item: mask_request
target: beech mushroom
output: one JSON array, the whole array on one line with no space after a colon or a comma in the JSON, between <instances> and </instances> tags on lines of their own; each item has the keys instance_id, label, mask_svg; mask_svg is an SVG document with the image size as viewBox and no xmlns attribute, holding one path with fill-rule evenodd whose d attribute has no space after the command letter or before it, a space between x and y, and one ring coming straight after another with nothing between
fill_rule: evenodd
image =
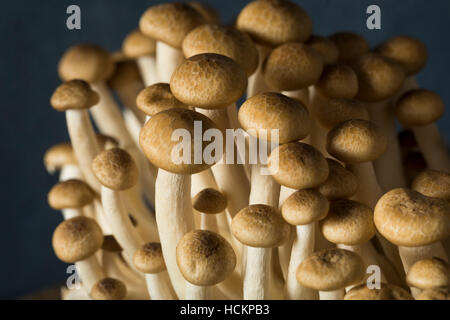
<instances>
[{"instance_id":1,"label":"beech mushroom","mask_svg":"<svg viewBox=\"0 0 450 320\"><path fill-rule=\"evenodd\" d=\"M416 262L410 269L407 275L406 279L409 286L423 290L438 288L445 288L449 287L450 283L450 269L449 264L445 261L441 259L432 257L422 260Z\"/></svg>"},{"instance_id":2,"label":"beech mushroom","mask_svg":"<svg viewBox=\"0 0 450 320\"><path fill-rule=\"evenodd\" d=\"M337 45L339 52L339 58L338 62L345 63L349 63L360 56L368 52L370 49L368 41L362 36L358 34L351 32L345 32L338 32L333 34L328 38L331 40Z\"/></svg>"},{"instance_id":3,"label":"beech mushroom","mask_svg":"<svg viewBox=\"0 0 450 320\"><path fill-rule=\"evenodd\" d=\"M362 284L353 288L345 294L344 300L414 300L414 298L406 291L400 287L391 284L381 283L379 289L375 288L368 288L367 284Z\"/></svg>"},{"instance_id":4,"label":"beech mushroom","mask_svg":"<svg viewBox=\"0 0 450 320\"><path fill-rule=\"evenodd\" d=\"M214 189L209 188L201 191L193 198L192 202L193 204L193 208L201 214L201 230L207 230L217 232L219 232L216 217L216 215L223 213L227 206L227 198L220 192Z\"/></svg>"},{"instance_id":5,"label":"beech mushroom","mask_svg":"<svg viewBox=\"0 0 450 320\"><path fill-rule=\"evenodd\" d=\"M91 291L91 297L95 300L123 300L127 295L127 289L125 285L122 281L116 279L110 278L105 278L98 281L93 287Z\"/></svg>"},{"instance_id":6,"label":"beech mushroom","mask_svg":"<svg viewBox=\"0 0 450 320\"><path fill-rule=\"evenodd\" d=\"M48 173L52 174L57 171L61 171L67 166L77 166L78 164L76 157L75 157L71 143L60 143L53 146L47 150L44 156L44 164Z\"/></svg>"},{"instance_id":7,"label":"beech mushroom","mask_svg":"<svg viewBox=\"0 0 450 320\"><path fill-rule=\"evenodd\" d=\"M442 199L450 202L450 173L439 171L431 170L427 170L422 172L416 176L412 183L412 189L426 196L436 198Z\"/></svg>"},{"instance_id":8,"label":"beech mushroom","mask_svg":"<svg viewBox=\"0 0 450 320\"><path fill-rule=\"evenodd\" d=\"M328 199L331 200L345 199L350 198L355 195L358 189L359 183L355 175L350 171L343 167L340 163L335 160L331 159L326 159L329 169L329 174L327 180L320 185L317 190Z\"/></svg>"},{"instance_id":9,"label":"beech mushroom","mask_svg":"<svg viewBox=\"0 0 450 320\"><path fill-rule=\"evenodd\" d=\"M313 49L317 51L322 57L325 66L333 65L337 63L339 58L339 48L330 38L317 35L312 35L305 43Z\"/></svg>"}]
</instances>

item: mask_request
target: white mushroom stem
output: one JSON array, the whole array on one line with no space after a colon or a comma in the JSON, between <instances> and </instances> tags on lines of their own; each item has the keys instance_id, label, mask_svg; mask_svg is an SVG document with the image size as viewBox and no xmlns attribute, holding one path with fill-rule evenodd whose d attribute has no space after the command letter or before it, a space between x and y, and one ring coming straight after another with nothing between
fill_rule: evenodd
<instances>
[{"instance_id":1,"label":"white mushroom stem","mask_svg":"<svg viewBox=\"0 0 450 320\"><path fill-rule=\"evenodd\" d=\"M84 260L75 263L78 274L82 281L82 285L88 295L89 295L92 289L97 282L102 279L106 277L100 264L95 255L94 255Z\"/></svg>"},{"instance_id":2,"label":"white mushroom stem","mask_svg":"<svg viewBox=\"0 0 450 320\"><path fill-rule=\"evenodd\" d=\"M414 75L406 78L402 88L391 100L392 106L394 106L396 105L398 100L407 92L411 90L419 88L416 77Z\"/></svg>"},{"instance_id":3,"label":"white mushroom stem","mask_svg":"<svg viewBox=\"0 0 450 320\"><path fill-rule=\"evenodd\" d=\"M160 41L157 41L156 48L156 65L158 78L158 82L170 83L171 78L173 73L180 64L184 61L184 57L181 50L172 47Z\"/></svg>"},{"instance_id":4,"label":"white mushroom stem","mask_svg":"<svg viewBox=\"0 0 450 320\"><path fill-rule=\"evenodd\" d=\"M339 290L329 291L321 291L319 292L320 298L320 300L341 300L344 298L345 294L345 289L337 289Z\"/></svg>"},{"instance_id":5,"label":"white mushroom stem","mask_svg":"<svg viewBox=\"0 0 450 320\"><path fill-rule=\"evenodd\" d=\"M448 256L441 242L437 242L430 245L418 247L408 247L400 246L399 248L400 254L403 264L406 274L414 264L418 261L433 257L440 258L448 262L449 262Z\"/></svg>"},{"instance_id":6,"label":"white mushroom stem","mask_svg":"<svg viewBox=\"0 0 450 320\"><path fill-rule=\"evenodd\" d=\"M261 93L271 91L266 84L263 77L262 68L264 61L270 52L271 50L270 48L262 45L256 45L257 49L259 53L259 65L257 69L253 75L249 77L247 91L247 99Z\"/></svg>"},{"instance_id":7,"label":"white mushroom stem","mask_svg":"<svg viewBox=\"0 0 450 320\"><path fill-rule=\"evenodd\" d=\"M261 248L247 247L246 256L247 264L244 276L244 300L266 300L269 296L269 279L270 267L269 269L271 249Z\"/></svg>"},{"instance_id":8,"label":"white mushroom stem","mask_svg":"<svg viewBox=\"0 0 450 320\"><path fill-rule=\"evenodd\" d=\"M74 165L64 165L61 170L59 180L61 182L69 180L74 179L82 180L83 178L82 174L78 166ZM83 214L81 209L63 209L62 212L65 221L75 217L80 216Z\"/></svg>"},{"instance_id":9,"label":"white mushroom stem","mask_svg":"<svg viewBox=\"0 0 450 320\"><path fill-rule=\"evenodd\" d=\"M310 138L311 144L326 157L330 157L326 148L326 143L327 135L328 131L318 123L316 119L316 115L320 105L326 105L327 101L326 97L318 91L314 85L309 88L310 102L308 108L310 112L311 121Z\"/></svg>"},{"instance_id":10,"label":"white mushroom stem","mask_svg":"<svg viewBox=\"0 0 450 320\"><path fill-rule=\"evenodd\" d=\"M188 282L187 281L186 290L186 296L185 300L209 300L210 298L210 288L208 287L203 287L192 284Z\"/></svg>"},{"instance_id":11,"label":"white mushroom stem","mask_svg":"<svg viewBox=\"0 0 450 320\"><path fill-rule=\"evenodd\" d=\"M260 204L264 204L276 208L278 207L280 191L280 185L273 179L271 175L262 174L262 169L267 171L267 167L265 165L257 164L252 166L251 187L249 203L251 205Z\"/></svg>"},{"instance_id":12,"label":"white mushroom stem","mask_svg":"<svg viewBox=\"0 0 450 320\"><path fill-rule=\"evenodd\" d=\"M167 284L170 280L166 271L160 273L156 274L146 274L145 276L148 292L152 300L173 300L176 298L169 288Z\"/></svg>"},{"instance_id":13,"label":"white mushroom stem","mask_svg":"<svg viewBox=\"0 0 450 320\"><path fill-rule=\"evenodd\" d=\"M156 60L155 56L149 56L142 56L136 59L140 72L144 82L145 87L147 87L159 82L158 79L157 69L156 64Z\"/></svg>"},{"instance_id":14,"label":"white mushroom stem","mask_svg":"<svg viewBox=\"0 0 450 320\"><path fill-rule=\"evenodd\" d=\"M108 220L106 216L101 201L100 203L100 199L96 198L94 201L93 206L95 210L95 219L101 228L104 235L112 235L113 231L112 233Z\"/></svg>"},{"instance_id":15,"label":"white mushroom stem","mask_svg":"<svg viewBox=\"0 0 450 320\"><path fill-rule=\"evenodd\" d=\"M201 218L200 229L203 230L207 230L212 231L217 233L218 231L218 227L216 217L215 215L207 214L201 214Z\"/></svg>"}]
</instances>

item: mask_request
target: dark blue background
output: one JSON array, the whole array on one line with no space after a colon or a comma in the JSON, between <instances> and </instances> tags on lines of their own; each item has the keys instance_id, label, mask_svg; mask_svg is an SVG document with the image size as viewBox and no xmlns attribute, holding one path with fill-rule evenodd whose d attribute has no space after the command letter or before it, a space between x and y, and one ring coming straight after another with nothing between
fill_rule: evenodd
<instances>
[{"instance_id":1,"label":"dark blue background","mask_svg":"<svg viewBox=\"0 0 450 320\"><path fill-rule=\"evenodd\" d=\"M54 0L32 1L15 0L11 1L2 1L0 9L1 70L0 75L1 92L0 135L2 143L0 165L0 192L2 203L0 225L0 241L2 252L0 259L0 298L15 298L61 281L66 278L64 265L56 260L51 249L51 233L61 219L59 213L50 210L46 201L47 192L57 179L47 175L42 164L42 157L46 149L54 143L67 140L64 116L52 110L48 103L50 95L59 82L56 72L58 59L67 47L78 42L95 42L111 50L119 49L123 38L127 32L136 27L140 16L149 5L163 1L83 0ZM350 30L365 34L373 45L393 35L408 34L417 37L426 43L430 52L430 62L419 78L421 85L435 90L442 95L448 104L450 100L450 45L449 41L450 21L450 0L383 0L303 0L298 2L313 16L315 33L326 35L339 30ZM247 1L241 0L205 1L215 5L221 10L224 22L231 21ZM366 29L366 8L371 4L379 4L382 9L382 31L370 31ZM82 31L68 31L65 26L67 7L72 4L80 5L82 12ZM438 124L450 139L450 117L448 113Z\"/></svg>"}]
</instances>

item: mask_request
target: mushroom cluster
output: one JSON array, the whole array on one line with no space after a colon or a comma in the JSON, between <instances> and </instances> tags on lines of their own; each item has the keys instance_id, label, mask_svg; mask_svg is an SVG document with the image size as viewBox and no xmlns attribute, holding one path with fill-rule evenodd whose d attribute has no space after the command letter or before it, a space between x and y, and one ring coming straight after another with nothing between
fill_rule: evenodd
<instances>
[{"instance_id":1,"label":"mushroom cluster","mask_svg":"<svg viewBox=\"0 0 450 320\"><path fill-rule=\"evenodd\" d=\"M349 32L339 32L326 37L312 34L312 20L301 6L287 0L254 0L242 9L232 26L221 25L219 13L199 2L161 4L150 7L124 41L121 51L113 54L94 44L79 44L68 49L59 62L58 70L62 82L51 98L51 107L65 113L70 142L56 145L47 151L44 162L49 174L60 170L60 182L49 191L48 202L53 209L62 211L64 220L54 231L52 243L56 256L65 263L75 264L81 283L80 288L63 288L63 299L115 300L119 299L164 300L244 299L249 300L289 299L294 300L420 300L449 298L450 157L435 123L444 113L444 103L436 93L419 87L414 77L427 63L427 50L420 41L406 36L391 38L373 50L362 36ZM422 170L411 171L406 159L412 149L424 159ZM410 133L398 138L396 120ZM246 101L238 108L241 97Z\"/></svg>"}]
</instances>

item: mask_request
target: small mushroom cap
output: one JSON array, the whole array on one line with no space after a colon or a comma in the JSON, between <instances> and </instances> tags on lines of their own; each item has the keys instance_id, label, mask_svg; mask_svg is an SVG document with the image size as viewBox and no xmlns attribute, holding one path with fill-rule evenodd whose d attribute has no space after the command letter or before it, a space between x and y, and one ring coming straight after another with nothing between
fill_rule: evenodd
<instances>
[{"instance_id":1,"label":"small mushroom cap","mask_svg":"<svg viewBox=\"0 0 450 320\"><path fill-rule=\"evenodd\" d=\"M63 166L68 165L77 165L77 160L74 154L72 146L70 143L61 143L53 146L47 150L44 156L44 164L48 172L53 173L58 170L60 170Z\"/></svg>"},{"instance_id":2,"label":"small mushroom cap","mask_svg":"<svg viewBox=\"0 0 450 320\"><path fill-rule=\"evenodd\" d=\"M359 88L358 99L368 102L377 102L388 99L392 97L399 92L403 85L405 78L404 70L399 64L385 57L375 53L367 53L354 60L352 66L357 75L359 83Z\"/></svg>"},{"instance_id":3,"label":"small mushroom cap","mask_svg":"<svg viewBox=\"0 0 450 320\"><path fill-rule=\"evenodd\" d=\"M152 117L146 124L141 131L140 138L140 145L144 153L149 161L159 168L173 173L184 174L194 174L210 168L213 164L206 163L202 156L200 163L196 163L194 158L195 152L194 147L195 143L202 143L202 149L203 151L209 142L201 141L195 141L194 129L196 125L201 126L203 136L204 132L210 129L217 129L215 124L207 117L194 111L183 109L171 109L159 113ZM180 151L180 143L184 146L185 144L189 145L188 141L184 140L191 138L190 148L191 146L190 158L185 161L182 147ZM173 141L173 135L177 133L182 133L184 138L182 142L178 140Z\"/></svg>"},{"instance_id":4,"label":"small mushroom cap","mask_svg":"<svg viewBox=\"0 0 450 320\"><path fill-rule=\"evenodd\" d=\"M157 83L142 90L137 97L137 107L143 112L147 115L153 116L160 112L175 108L187 109L188 107L177 99L175 97L172 93L170 89L170 85L166 83Z\"/></svg>"},{"instance_id":5,"label":"small mushroom cap","mask_svg":"<svg viewBox=\"0 0 450 320\"><path fill-rule=\"evenodd\" d=\"M331 291L343 288L357 283L364 279L365 272L364 265L362 260L359 255L347 250L333 248L316 252L302 262L297 269L296 276L298 282L303 286L317 290L324 291Z\"/></svg>"},{"instance_id":6,"label":"small mushroom cap","mask_svg":"<svg viewBox=\"0 0 450 320\"><path fill-rule=\"evenodd\" d=\"M108 81L108 85L114 90L119 91L123 88L126 88L130 86L137 87L142 86L142 78L136 61L132 60L125 60L116 63L116 68L114 73Z\"/></svg>"},{"instance_id":7,"label":"small mushroom cap","mask_svg":"<svg viewBox=\"0 0 450 320\"><path fill-rule=\"evenodd\" d=\"M64 111L73 109L77 110L81 110L88 109L97 104L100 99L98 94L94 91L93 91L88 83L82 80L71 80L61 85L56 89L51 98L50 102L53 108L58 111Z\"/></svg>"},{"instance_id":8,"label":"small mushroom cap","mask_svg":"<svg viewBox=\"0 0 450 320\"><path fill-rule=\"evenodd\" d=\"M81 44L68 49L60 60L58 70L60 78L64 81L68 81L78 79L91 83L100 82L105 81L110 78L114 71L115 65L111 55L105 50L95 45L87 44Z\"/></svg>"},{"instance_id":9,"label":"small mushroom cap","mask_svg":"<svg viewBox=\"0 0 450 320\"><path fill-rule=\"evenodd\" d=\"M321 55L316 51L307 45L300 43L286 43L272 50L264 62L263 67L263 74L265 82L271 89L279 91L289 91L302 89L314 84L319 80L323 70L323 60Z\"/></svg>"},{"instance_id":10,"label":"small mushroom cap","mask_svg":"<svg viewBox=\"0 0 450 320\"><path fill-rule=\"evenodd\" d=\"M425 45L418 40L408 36L397 36L390 39L377 48L377 52L401 64L405 71L407 76L413 75L419 72L426 64L428 57L427 49Z\"/></svg>"},{"instance_id":11,"label":"small mushroom cap","mask_svg":"<svg viewBox=\"0 0 450 320\"><path fill-rule=\"evenodd\" d=\"M104 239L101 249L107 252L118 253L122 251L123 250L119 243L117 241L114 236L110 235L106 235L105 234Z\"/></svg>"},{"instance_id":12,"label":"small mushroom cap","mask_svg":"<svg viewBox=\"0 0 450 320\"><path fill-rule=\"evenodd\" d=\"M63 222L55 229L52 240L53 249L57 257L62 261L68 263L73 263L84 260L90 257L101 248L103 241L103 235L100 227L95 220L83 216L70 219Z\"/></svg>"},{"instance_id":13,"label":"small mushroom cap","mask_svg":"<svg viewBox=\"0 0 450 320\"><path fill-rule=\"evenodd\" d=\"M327 180L329 174L329 170L327 162L323 155L313 147L307 144L297 142L281 145L271 153L268 163L268 168L276 182L286 187L298 190L305 189L315 188L319 186Z\"/></svg>"},{"instance_id":14,"label":"small mushroom cap","mask_svg":"<svg viewBox=\"0 0 450 320\"><path fill-rule=\"evenodd\" d=\"M160 243L148 243L143 245L140 249L136 251L133 257L133 262L136 268L143 273L148 274L156 274L164 271L166 268L161 245Z\"/></svg>"},{"instance_id":15,"label":"small mushroom cap","mask_svg":"<svg viewBox=\"0 0 450 320\"><path fill-rule=\"evenodd\" d=\"M282 215L285 221L294 226L311 224L312 223L323 219L327 216L329 208L329 202L323 195L316 191L312 190L300 190L291 195L284 203L281 209Z\"/></svg>"},{"instance_id":16,"label":"small mushroom cap","mask_svg":"<svg viewBox=\"0 0 450 320\"><path fill-rule=\"evenodd\" d=\"M124 300L127 294L127 289L125 285L122 281L116 279L110 278L105 278L100 280L95 284L91 290L90 296L95 300L107 300L105 301L114 300Z\"/></svg>"},{"instance_id":17,"label":"small mushroom cap","mask_svg":"<svg viewBox=\"0 0 450 320\"><path fill-rule=\"evenodd\" d=\"M350 171L345 168L338 162L332 159L326 159L328 164L329 170L329 175L327 179L324 183L319 186L317 190L323 195L330 200L344 199L349 198L356 194L359 185L358 180L354 174Z\"/></svg>"},{"instance_id":18,"label":"small mushroom cap","mask_svg":"<svg viewBox=\"0 0 450 320\"><path fill-rule=\"evenodd\" d=\"M414 264L408 272L406 279L408 285L414 287L425 290L426 289L430 289L438 287L448 287L450 284L450 273L449 264L445 261L441 259L437 258L431 258L427 259L421 260Z\"/></svg>"},{"instance_id":19,"label":"small mushroom cap","mask_svg":"<svg viewBox=\"0 0 450 320\"><path fill-rule=\"evenodd\" d=\"M256 95L248 99L241 107L238 115L239 121L243 129L259 138L266 140L271 141L271 130L278 130L278 139L281 144L304 139L309 134L310 124L310 120L309 113L305 106L299 101L288 97L278 93L271 93L269 92Z\"/></svg>"},{"instance_id":20,"label":"small mushroom cap","mask_svg":"<svg viewBox=\"0 0 450 320\"><path fill-rule=\"evenodd\" d=\"M433 91L422 89L415 89L405 93L398 101L397 103L395 112L397 117L402 124L409 127L414 126L424 126L434 122L441 118L444 113L445 106L441 97Z\"/></svg>"},{"instance_id":21,"label":"small mushroom cap","mask_svg":"<svg viewBox=\"0 0 450 320\"><path fill-rule=\"evenodd\" d=\"M213 232L202 230L196 230L186 234L179 242L177 246L176 253L177 263L180 271L186 280L195 285L202 286L211 286L219 283L225 280L234 271L236 264L236 256L234 251L230 244L221 236Z\"/></svg>"},{"instance_id":22,"label":"small mushroom cap","mask_svg":"<svg viewBox=\"0 0 450 320\"><path fill-rule=\"evenodd\" d=\"M379 127L371 122L364 120L358 120L349 120L341 123L329 132L327 138L327 150L332 156L341 161L348 164L354 164L372 161L380 157L387 150L387 139Z\"/></svg>"},{"instance_id":23,"label":"small mushroom cap","mask_svg":"<svg viewBox=\"0 0 450 320\"><path fill-rule=\"evenodd\" d=\"M226 209L227 205L227 199L225 195L219 191L211 188L208 188L201 191L194 197L192 201L194 209L202 213L209 214L218 214L222 212Z\"/></svg>"},{"instance_id":24,"label":"small mushroom cap","mask_svg":"<svg viewBox=\"0 0 450 320\"><path fill-rule=\"evenodd\" d=\"M390 284L381 283L381 289L369 289L367 284L362 284L353 288L345 295L344 300L414 300L414 298L405 290L397 286Z\"/></svg>"},{"instance_id":25,"label":"small mushroom cap","mask_svg":"<svg viewBox=\"0 0 450 320\"><path fill-rule=\"evenodd\" d=\"M373 219L373 210L369 207L361 203L355 201L343 199L331 202L329 212L326 218L319 222L321 232L326 239L331 242L336 244L353 245L363 244L371 239L375 235L376 231Z\"/></svg>"},{"instance_id":26,"label":"small mushroom cap","mask_svg":"<svg viewBox=\"0 0 450 320\"><path fill-rule=\"evenodd\" d=\"M92 169L95 175L101 184L113 190L127 190L134 186L138 181L138 175L139 175L137 166L131 155L125 150L117 148L106 150L95 157L92 163Z\"/></svg>"},{"instance_id":27,"label":"small mushroom cap","mask_svg":"<svg viewBox=\"0 0 450 320\"><path fill-rule=\"evenodd\" d=\"M416 176L412 183L412 189L426 196L436 198L442 199L450 202L450 173L440 171L430 170L426 170Z\"/></svg>"},{"instance_id":28,"label":"small mushroom cap","mask_svg":"<svg viewBox=\"0 0 450 320\"><path fill-rule=\"evenodd\" d=\"M339 58L339 50L337 46L333 41L326 37L316 35L312 35L306 42L306 44L318 52L322 57L325 65L333 65L337 63Z\"/></svg>"},{"instance_id":29,"label":"small mushroom cap","mask_svg":"<svg viewBox=\"0 0 450 320\"><path fill-rule=\"evenodd\" d=\"M351 32L339 32L334 34L329 37L337 46L339 50L339 61L345 63L350 62L356 58L368 52L370 48L367 40L362 36L358 34Z\"/></svg>"},{"instance_id":30,"label":"small mushroom cap","mask_svg":"<svg viewBox=\"0 0 450 320\"><path fill-rule=\"evenodd\" d=\"M257 0L249 3L240 13L237 19L237 27L242 31L246 32L257 42L264 45L273 47L290 42L305 42L310 36L313 28L311 19L304 9L292 2L284 0Z\"/></svg>"},{"instance_id":31,"label":"small mushroom cap","mask_svg":"<svg viewBox=\"0 0 450 320\"><path fill-rule=\"evenodd\" d=\"M198 11L188 4L182 3L167 3L150 7L142 16L140 20L140 29L143 34L158 41L163 42L174 48L181 48L183 39L191 30L205 22L203 16Z\"/></svg>"},{"instance_id":32,"label":"small mushroom cap","mask_svg":"<svg viewBox=\"0 0 450 320\"><path fill-rule=\"evenodd\" d=\"M145 35L139 30L135 30L128 34L123 42L122 47L123 52L127 57L132 58L138 58L144 56L154 56L156 49L156 41L153 39Z\"/></svg>"},{"instance_id":33,"label":"small mushroom cap","mask_svg":"<svg viewBox=\"0 0 450 320\"><path fill-rule=\"evenodd\" d=\"M386 239L395 244L400 246L411 247L424 246L448 238L449 222L450 204L444 200L424 196L416 191L400 188L389 191L378 202L375 208L374 218L375 224L378 230Z\"/></svg>"},{"instance_id":34,"label":"small mushroom cap","mask_svg":"<svg viewBox=\"0 0 450 320\"><path fill-rule=\"evenodd\" d=\"M231 227L233 235L243 244L251 247L264 248L272 248L280 246L289 239L291 229L289 225L284 221L277 209L266 205L251 205L241 210L233 219Z\"/></svg>"},{"instance_id":35,"label":"small mushroom cap","mask_svg":"<svg viewBox=\"0 0 450 320\"><path fill-rule=\"evenodd\" d=\"M429 289L425 290L418 296L416 300L450 300L450 293L448 288L432 288L434 289Z\"/></svg>"},{"instance_id":36,"label":"small mushroom cap","mask_svg":"<svg viewBox=\"0 0 450 320\"><path fill-rule=\"evenodd\" d=\"M170 85L173 95L184 104L205 109L221 109L226 108L240 99L245 92L247 85L247 75L243 68L235 61L225 56L211 53L207 53L194 56L183 62L175 71L172 76Z\"/></svg>"},{"instance_id":37,"label":"small mushroom cap","mask_svg":"<svg viewBox=\"0 0 450 320\"><path fill-rule=\"evenodd\" d=\"M352 99L339 98L337 99L327 99L325 103L319 103L315 105L314 113L320 125L329 130L335 127L341 123L350 120L358 119L361 120L369 120L369 114L366 105L358 100Z\"/></svg>"},{"instance_id":38,"label":"small mushroom cap","mask_svg":"<svg viewBox=\"0 0 450 320\"><path fill-rule=\"evenodd\" d=\"M220 23L220 15L218 11L213 7L203 2L197 1L191 1L187 3L187 4L192 7L200 13L203 17L206 22L212 24L216 24Z\"/></svg>"},{"instance_id":39,"label":"small mushroom cap","mask_svg":"<svg viewBox=\"0 0 450 320\"><path fill-rule=\"evenodd\" d=\"M48 202L51 207L55 210L72 209L78 209L83 207L93 202L95 195L94 191L84 182L80 180L73 179L58 183L51 189L48 195Z\"/></svg>"},{"instance_id":40,"label":"small mushroom cap","mask_svg":"<svg viewBox=\"0 0 450 320\"><path fill-rule=\"evenodd\" d=\"M323 95L329 98L345 98L349 99L353 98L357 95L359 88L358 78L355 72L352 68L347 65L343 64L335 64L337 65L332 65L325 68L321 76L319 81L317 82L316 87Z\"/></svg>"}]
</instances>

